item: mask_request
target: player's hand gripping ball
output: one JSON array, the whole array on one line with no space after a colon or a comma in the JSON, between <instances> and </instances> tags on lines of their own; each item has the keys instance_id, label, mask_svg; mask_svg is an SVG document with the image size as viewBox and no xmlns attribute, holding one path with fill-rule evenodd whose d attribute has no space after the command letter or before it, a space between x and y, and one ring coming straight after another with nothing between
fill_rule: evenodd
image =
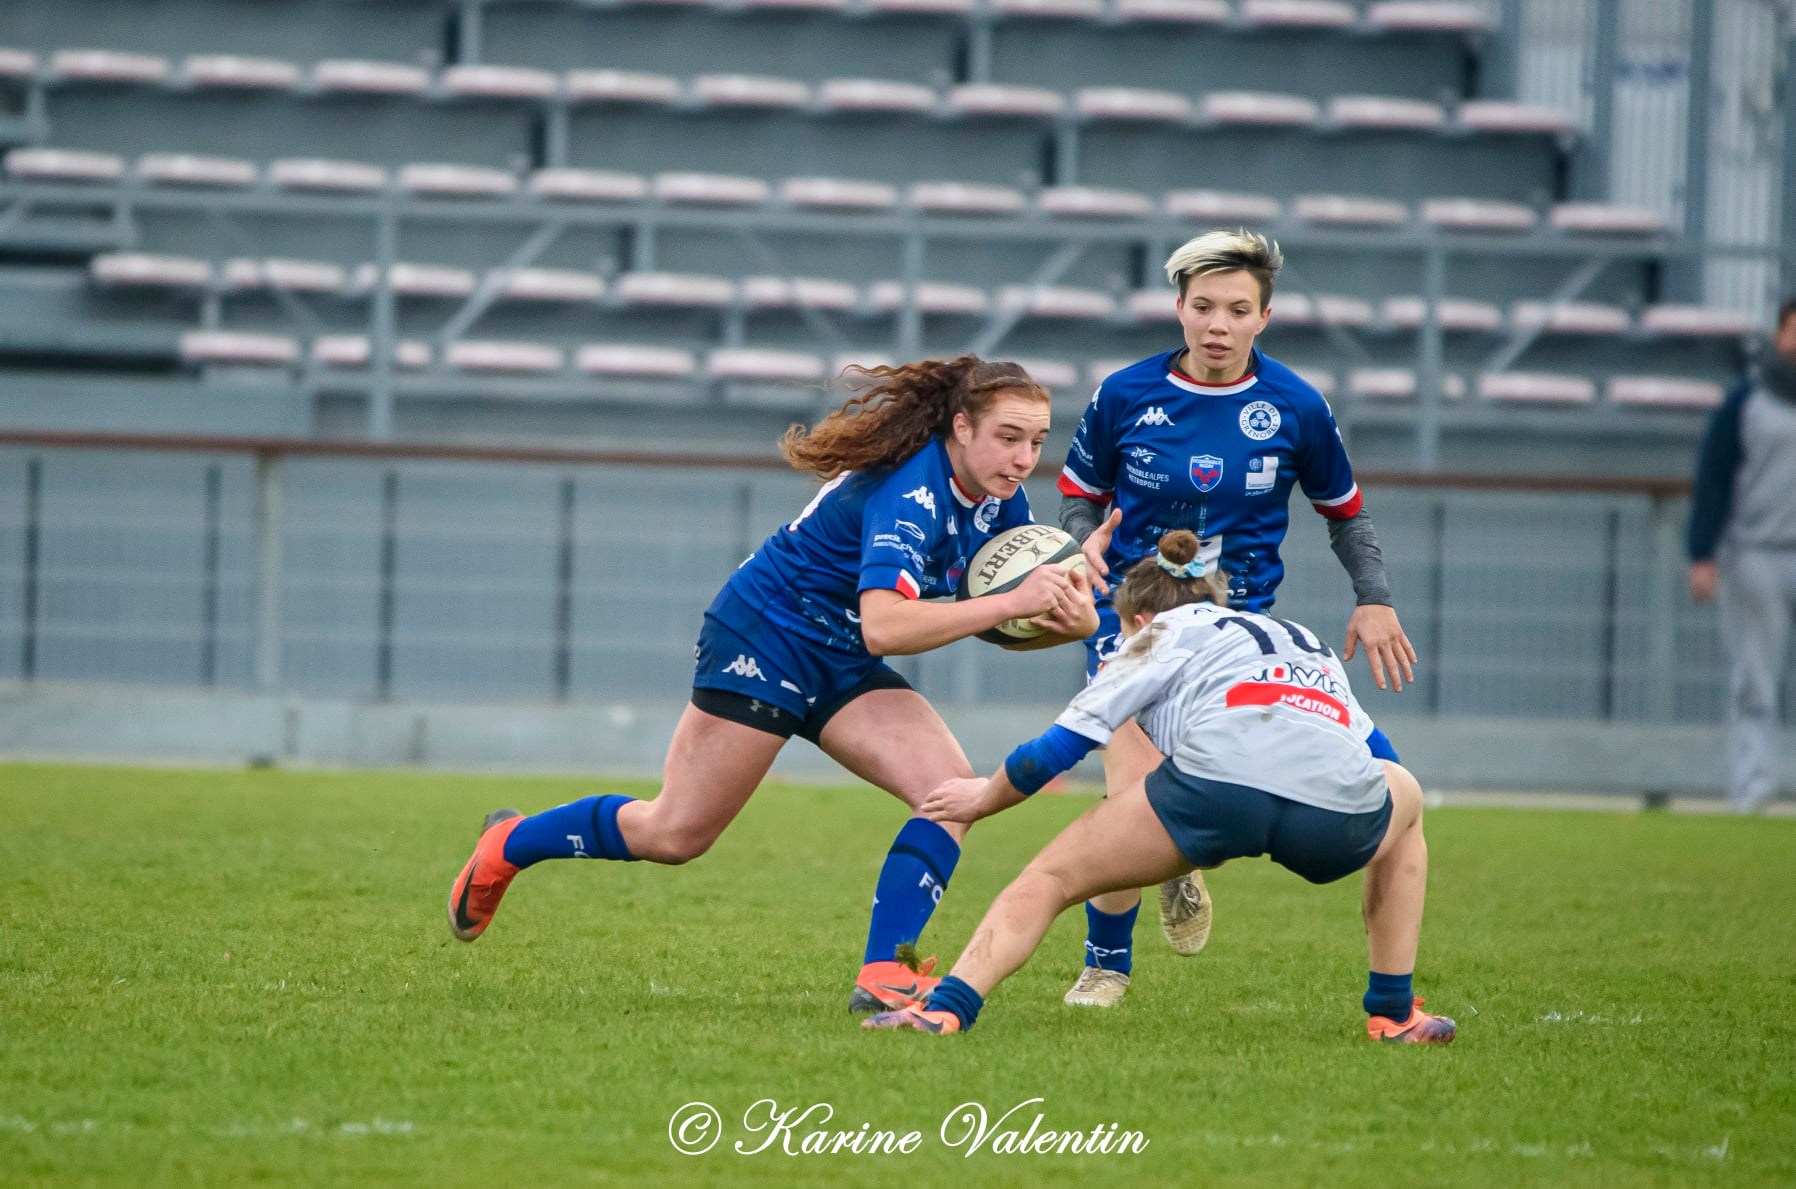
<instances>
[{"instance_id":1,"label":"player's hand gripping ball","mask_svg":"<svg viewBox=\"0 0 1796 1189\"><path fill-rule=\"evenodd\" d=\"M1079 545L1070 535L1057 528L1042 524L1028 524L994 536L972 558L964 575L958 598L974 598L1006 593L1020 586L1035 568L1042 565L1056 565L1065 570L1086 570L1087 564ZM1044 634L1045 629L1022 618L1005 620L994 628L978 633L978 639L1003 646L1036 639Z\"/></svg>"}]
</instances>

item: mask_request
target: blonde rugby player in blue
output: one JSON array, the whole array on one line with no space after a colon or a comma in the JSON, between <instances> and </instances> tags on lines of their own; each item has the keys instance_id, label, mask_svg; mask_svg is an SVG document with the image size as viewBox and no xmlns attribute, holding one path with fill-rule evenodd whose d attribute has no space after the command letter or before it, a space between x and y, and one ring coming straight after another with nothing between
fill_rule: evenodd
<instances>
[{"instance_id":1,"label":"blonde rugby player in blue","mask_svg":"<svg viewBox=\"0 0 1796 1189\"><path fill-rule=\"evenodd\" d=\"M708 610L698 639L692 697L673 735L658 796L644 801L617 794L593 796L526 817L513 810L494 811L449 893L451 933L466 942L481 936L517 873L543 859L585 858L682 864L703 855L748 801L790 736L806 737L852 773L918 809L924 796L946 779L973 774L961 747L935 710L882 658L928 651L1022 616L1048 629L1031 647L1081 640L1097 628L1097 614L1083 573L1040 566L1011 592L968 601L934 601L955 594L969 559L993 535L1032 521L1022 482L1035 467L1050 423L1049 394L1018 365L969 357L866 370L872 386L812 428L794 427L780 443L786 460L824 483L798 517L774 532L731 576ZM850 996L851 1010L877 1010L909 1002L938 980L897 960L900 947L915 944L956 867L965 825L932 822L918 813L897 833L878 879L862 968ZM774 852L764 866L777 877L782 857Z\"/></svg>"}]
</instances>

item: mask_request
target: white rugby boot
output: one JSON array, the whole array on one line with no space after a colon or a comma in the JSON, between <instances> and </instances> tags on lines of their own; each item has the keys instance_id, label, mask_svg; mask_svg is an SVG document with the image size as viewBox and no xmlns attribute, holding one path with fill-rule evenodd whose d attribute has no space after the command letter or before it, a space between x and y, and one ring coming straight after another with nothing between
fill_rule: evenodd
<instances>
[{"instance_id":1,"label":"white rugby boot","mask_svg":"<svg viewBox=\"0 0 1796 1189\"><path fill-rule=\"evenodd\" d=\"M1188 875L1159 884L1160 920L1163 935L1176 953L1187 956L1198 954L1207 945L1212 925L1212 901L1199 871L1193 870Z\"/></svg>"},{"instance_id":2,"label":"white rugby boot","mask_svg":"<svg viewBox=\"0 0 1796 1189\"><path fill-rule=\"evenodd\" d=\"M1122 1002L1130 982L1129 975L1088 965L1084 967L1075 983L1064 996L1063 1003L1072 1006L1113 1007Z\"/></svg>"}]
</instances>

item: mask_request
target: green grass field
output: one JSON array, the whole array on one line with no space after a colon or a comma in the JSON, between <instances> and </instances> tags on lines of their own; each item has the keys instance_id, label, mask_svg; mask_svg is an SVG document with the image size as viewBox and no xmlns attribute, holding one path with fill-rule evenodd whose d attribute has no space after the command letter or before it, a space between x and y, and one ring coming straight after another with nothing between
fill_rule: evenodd
<instances>
[{"instance_id":1,"label":"green grass field","mask_svg":"<svg viewBox=\"0 0 1796 1189\"><path fill-rule=\"evenodd\" d=\"M1083 915L1068 913L1035 961L994 996L976 1031L954 1038L861 1033L845 1010L875 873L903 811L868 789L767 788L711 854L685 869L550 863L521 878L488 936L471 947L448 939L442 904L483 812L502 803L535 809L594 790L591 783L411 775L187 772L0 766L0 1183L616 1183L713 1184L1072 1183L1377 1186L1790 1184L1796 1180L1796 821L1449 809L1428 818L1433 867L1418 989L1462 1026L1451 1049L1374 1046L1363 1037L1359 878L1319 890L1260 861L1212 873L1218 925L1204 955L1177 959L1144 912L1132 999L1114 1013L1068 1010L1058 1000L1077 965ZM1090 801L1051 796L977 828L924 947L951 959L992 897L1052 832ZM1038 1096L1047 1128L1086 1131L1112 1123L1147 1137L1145 1152L1106 1156L965 1154L938 1134L953 1107L977 1101L994 1116ZM789 1107L831 1104L830 1130L920 1130L913 1155L737 1155L745 1110L764 1097ZM721 1111L724 1142L694 1158L671 1149L669 1116L696 1099Z\"/></svg>"}]
</instances>

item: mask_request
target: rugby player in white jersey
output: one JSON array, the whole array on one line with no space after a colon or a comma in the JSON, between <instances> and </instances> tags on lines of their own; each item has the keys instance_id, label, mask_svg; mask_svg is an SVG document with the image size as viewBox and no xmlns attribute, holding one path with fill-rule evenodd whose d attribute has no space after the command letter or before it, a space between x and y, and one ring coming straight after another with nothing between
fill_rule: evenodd
<instances>
[{"instance_id":1,"label":"rugby player in white jersey","mask_svg":"<svg viewBox=\"0 0 1796 1189\"><path fill-rule=\"evenodd\" d=\"M1365 742L1374 727L1352 694L1343 664L1326 644L1299 624L1228 608L1226 578L1204 571L1195 534L1180 529L1162 536L1156 554L1136 564L1116 591L1116 608L1127 642L1043 735L1017 748L993 777L947 780L923 800L923 815L942 822L969 823L1021 802L1134 719L1165 760L1149 774L1112 794L1061 832L994 902L951 972L921 1002L871 1017L864 1026L948 1033L971 1028L988 994L1028 959L1062 910L1103 892L1148 886L1233 859L1263 854L1315 884L1329 883L1364 868L1369 977L1362 1003L1372 1039L1410 1043L1449 1043L1457 1030L1453 1020L1423 1012L1411 989L1428 871L1420 786L1402 765L1374 757Z\"/></svg>"}]
</instances>

